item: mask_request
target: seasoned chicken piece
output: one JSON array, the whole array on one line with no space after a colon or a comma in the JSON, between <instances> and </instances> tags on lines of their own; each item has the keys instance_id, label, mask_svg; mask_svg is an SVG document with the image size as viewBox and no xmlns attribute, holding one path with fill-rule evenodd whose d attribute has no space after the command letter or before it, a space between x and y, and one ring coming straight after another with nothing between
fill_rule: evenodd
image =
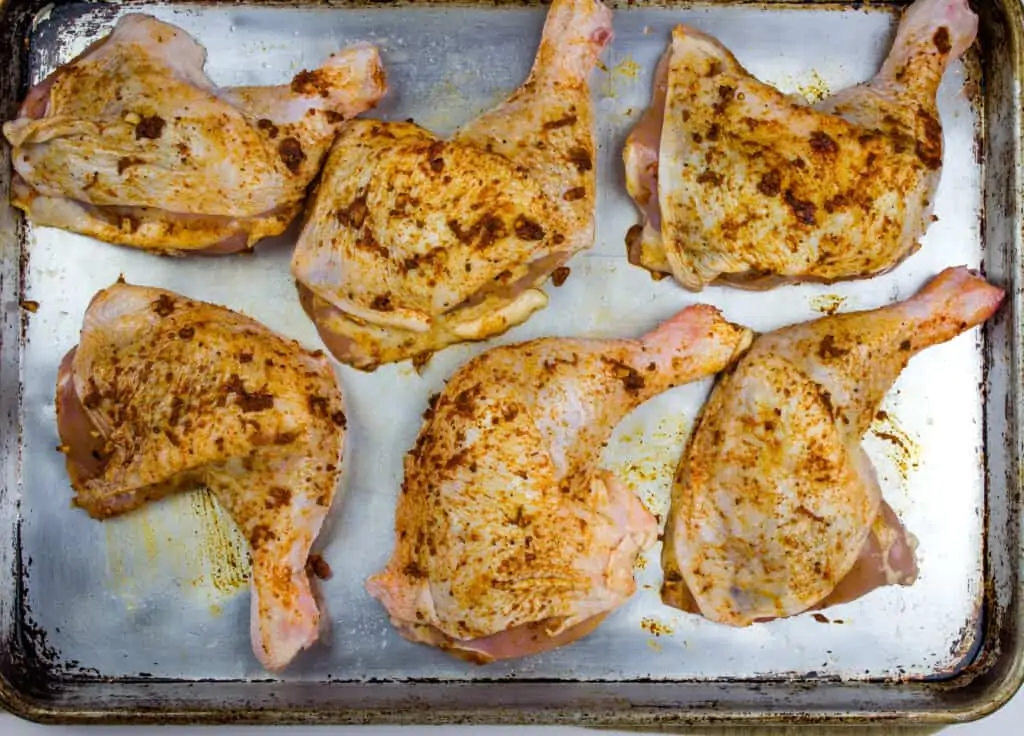
<instances>
[{"instance_id":1,"label":"seasoned chicken piece","mask_svg":"<svg viewBox=\"0 0 1024 736\"><path fill-rule=\"evenodd\" d=\"M910 585L916 582L919 572L916 556L917 540L905 528L893 509L883 499L859 555L850 570L825 597L801 612L808 612L820 610L856 600L877 588L889 585ZM666 549L662 558L664 582L661 593L664 603L692 614L703 614L684 580L675 556ZM748 623L770 621L778 616L768 615L751 619ZM668 544L674 544L671 521L665 535Z\"/></svg>"},{"instance_id":2,"label":"seasoned chicken piece","mask_svg":"<svg viewBox=\"0 0 1024 736\"><path fill-rule=\"evenodd\" d=\"M806 280L826 282L877 275L893 268L919 248L919 239L929 225L943 157L942 133L935 94L947 65L966 51L976 36L977 18L964 0L918 0L904 13L891 52L877 76L869 82L844 91L812 107L754 79L718 41L685 25L674 28L670 47L657 70L653 104L628 138L624 153L628 190L642 212L646 224L632 228L626 238L630 261L656 272L670 273L687 289L699 290L716 279L746 288L766 288L789 281Z\"/></svg>"},{"instance_id":3,"label":"seasoned chicken piece","mask_svg":"<svg viewBox=\"0 0 1024 736\"><path fill-rule=\"evenodd\" d=\"M204 486L209 488L249 540L252 560L252 645L258 660L269 670L279 670L318 638L319 613L305 569L310 548L331 505L340 472L345 423L341 394L330 364L321 351L310 352L243 315L166 291L119 283L95 295L85 315L80 344L66 355L59 370L56 401L59 432L77 504L98 520L124 513L173 492Z\"/></svg>"},{"instance_id":4,"label":"seasoned chicken piece","mask_svg":"<svg viewBox=\"0 0 1024 736\"><path fill-rule=\"evenodd\" d=\"M368 581L369 594L380 600L403 637L449 650L454 654L480 663L545 651L585 636L636 590L631 566L639 553L653 543L658 533L656 520L614 475L598 467L601 451L619 420L645 400L671 387L711 375L731 363L750 343L751 332L725 321L714 308L701 305L688 308L638 341L552 338L495 348L472 360L455 373L436 400L405 463L405 475L397 510L395 551L385 570Z\"/></svg>"},{"instance_id":5,"label":"seasoned chicken piece","mask_svg":"<svg viewBox=\"0 0 1024 736\"><path fill-rule=\"evenodd\" d=\"M12 146L15 172L11 200L36 224L54 226L107 241L165 253L200 251L225 253L251 248L258 240L281 233L298 212L340 123L373 106L385 91L385 77L376 48L359 44L331 57L321 68L300 73L286 86L217 89L204 73L206 50L179 28L144 15L130 14L121 19L111 33L31 89L15 120L4 124L3 133Z\"/></svg>"},{"instance_id":6,"label":"seasoned chicken piece","mask_svg":"<svg viewBox=\"0 0 1024 736\"><path fill-rule=\"evenodd\" d=\"M859 444L885 395L914 353L952 338L991 317L1005 293L961 267L945 270L911 299L876 310L842 314L788 327L759 337L737 366L716 385L685 453L674 485L663 556L665 602L725 624L743 626L760 619L790 616L815 607L856 599L879 585L913 582L916 575L914 545L891 510L883 503L873 467Z\"/></svg>"},{"instance_id":7,"label":"seasoned chicken piece","mask_svg":"<svg viewBox=\"0 0 1024 736\"><path fill-rule=\"evenodd\" d=\"M470 123L446 141L411 123L355 122L344 130L330 153L291 264L303 303L331 352L343 362L368 371L383 363L420 358L456 342L485 339L520 323L548 302L539 286L576 252L591 247L594 238L595 166L594 124L588 77L611 34L611 12L597 0L553 0L532 71L525 84L497 108Z\"/></svg>"}]
</instances>

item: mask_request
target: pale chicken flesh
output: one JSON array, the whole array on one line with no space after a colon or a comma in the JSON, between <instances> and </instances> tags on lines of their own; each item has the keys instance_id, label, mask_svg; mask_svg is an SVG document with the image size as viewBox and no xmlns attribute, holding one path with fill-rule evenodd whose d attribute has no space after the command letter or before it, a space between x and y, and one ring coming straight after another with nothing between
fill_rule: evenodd
<instances>
[{"instance_id":1,"label":"pale chicken flesh","mask_svg":"<svg viewBox=\"0 0 1024 736\"><path fill-rule=\"evenodd\" d=\"M988 319L1002 302L1003 291L961 267L945 270L910 299L877 310L836 315L782 329L759 337L738 364L716 384L686 451L674 485L663 554L663 601L721 623L740 626L764 619L791 616L816 607L852 600L883 584L912 583L917 573L913 541L884 501L873 468L860 443L887 392L915 352L949 340Z\"/></svg>"},{"instance_id":2,"label":"pale chicken flesh","mask_svg":"<svg viewBox=\"0 0 1024 736\"><path fill-rule=\"evenodd\" d=\"M715 39L683 24L673 30L671 44L656 73L653 103L628 138L624 153L628 189L645 220L626 235L630 261L657 273L671 274L686 288L697 291L716 280L747 288L765 288L798 279L825 282L874 276L893 268L919 248L919 240L930 224L943 158L943 136L935 95L947 66L966 51L976 36L977 18L964 0L917 0L903 15L890 54L874 79L811 106L757 80Z\"/></svg>"},{"instance_id":3,"label":"pale chicken flesh","mask_svg":"<svg viewBox=\"0 0 1024 736\"><path fill-rule=\"evenodd\" d=\"M596 139L588 78L611 34L611 12L597 0L557 0L551 5L530 78L506 101L445 140L414 124L358 120L343 130L329 155L291 264L304 305L332 353L341 361L368 371L383 363L424 357L452 343L488 338L521 323L548 302L540 285L575 253L593 246L594 228Z\"/></svg>"},{"instance_id":4,"label":"pale chicken flesh","mask_svg":"<svg viewBox=\"0 0 1024 736\"><path fill-rule=\"evenodd\" d=\"M331 57L322 67L297 74L288 86L217 88L203 72L207 51L179 28L144 15L130 14L120 20L112 32L29 91L16 119L4 124L3 133L13 148L14 179L11 200L36 224L58 227L110 242L160 252L234 252L251 247L260 239L282 233L301 208L306 193L340 124L374 105L385 92L385 77L377 49L368 45L355 45Z\"/></svg>"},{"instance_id":5,"label":"pale chicken flesh","mask_svg":"<svg viewBox=\"0 0 1024 736\"><path fill-rule=\"evenodd\" d=\"M588 633L635 591L632 567L637 555L655 541L658 531L655 519L615 475L599 467L600 453L617 423L643 401L674 386L709 376L729 365L750 342L751 332L725 321L715 309L702 305L688 308L639 340L613 340L550 338L495 348L470 361L453 376L431 408L405 464L405 475L396 515L396 547L385 570L367 581L368 592L382 603L403 636L478 662L523 656L562 646Z\"/></svg>"},{"instance_id":6,"label":"pale chicken flesh","mask_svg":"<svg viewBox=\"0 0 1024 736\"><path fill-rule=\"evenodd\" d=\"M330 508L340 472L345 425L341 393L328 360L321 351L312 352L238 313L167 291L119 283L96 294L86 311L79 345L65 356L59 370L56 399L58 428L77 505L99 520L124 513L167 494L203 486L209 488L249 541L252 561L251 635L254 652L266 669L279 670L318 638L320 615L306 570L310 549Z\"/></svg>"}]
</instances>

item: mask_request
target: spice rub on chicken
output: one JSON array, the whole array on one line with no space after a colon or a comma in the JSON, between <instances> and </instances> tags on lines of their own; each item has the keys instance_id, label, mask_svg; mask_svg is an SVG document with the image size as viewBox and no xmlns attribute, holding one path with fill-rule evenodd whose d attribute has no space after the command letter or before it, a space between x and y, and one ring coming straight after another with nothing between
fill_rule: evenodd
<instances>
[{"instance_id":1,"label":"spice rub on chicken","mask_svg":"<svg viewBox=\"0 0 1024 736\"><path fill-rule=\"evenodd\" d=\"M384 363L424 357L453 343L483 339L509 330L548 303L541 284L576 253L592 247L595 233L596 146L589 77L611 35L611 12L597 0L555 0L551 5L531 75L504 103L468 124L447 141L412 123L359 120L346 127L330 152L291 265L305 307L331 352L342 362L369 371Z\"/></svg>"},{"instance_id":2,"label":"spice rub on chicken","mask_svg":"<svg viewBox=\"0 0 1024 736\"><path fill-rule=\"evenodd\" d=\"M15 119L4 124L3 133L13 148L12 202L35 224L57 227L110 242L163 253L230 253L252 247L260 239L282 233L300 210L307 191L340 124L375 105L387 89L378 50L362 43L333 54L320 68L299 73L290 84L280 86L217 88L204 72L207 51L181 29L142 14L129 14L120 19L112 32L30 90Z\"/></svg>"},{"instance_id":3,"label":"spice rub on chicken","mask_svg":"<svg viewBox=\"0 0 1024 736\"><path fill-rule=\"evenodd\" d=\"M747 288L765 288L797 280L828 282L873 276L894 268L920 247L919 239L929 227L943 160L943 133L935 96L947 66L965 52L975 38L978 20L965 0L917 0L903 15L890 53L876 77L811 106L756 80L718 40L683 24L673 30L671 44L656 72L653 103L627 139L624 155L628 190L645 220L627 233L629 260L656 273L672 274L687 289L698 290L715 281Z\"/></svg>"},{"instance_id":4,"label":"spice rub on chicken","mask_svg":"<svg viewBox=\"0 0 1024 736\"><path fill-rule=\"evenodd\" d=\"M59 370L56 398L58 429L77 505L99 520L125 513L168 494L206 486L249 540L252 562L252 645L258 660L270 670L279 670L317 639L320 614L305 570L310 549L331 506L340 474L346 422L340 389L328 360L321 351L310 351L236 312L167 291L119 283L96 294L85 313L79 345L65 356Z\"/></svg>"},{"instance_id":5,"label":"spice rub on chicken","mask_svg":"<svg viewBox=\"0 0 1024 736\"><path fill-rule=\"evenodd\" d=\"M674 386L709 376L729 365L750 342L750 331L727 322L713 307L697 306L688 308L637 340L551 338L495 348L473 359L456 372L432 406L405 463L405 476L397 506L395 549L386 569L366 582L369 593L383 604L402 636L478 662L524 656L563 646L587 634L636 591L632 568L638 554L656 541L657 521L615 475L599 467L602 448L621 419L647 399Z\"/></svg>"},{"instance_id":6,"label":"spice rub on chicken","mask_svg":"<svg viewBox=\"0 0 1024 736\"><path fill-rule=\"evenodd\" d=\"M664 602L724 624L740 626L857 599L882 585L913 583L917 574L915 545L892 509L884 502L875 472L860 443L887 392L915 353L953 338L992 317L1004 297L1004 291L962 267L945 269L911 298L879 309L834 315L760 335L743 358L714 388L681 461L673 491L663 550Z\"/></svg>"}]
</instances>

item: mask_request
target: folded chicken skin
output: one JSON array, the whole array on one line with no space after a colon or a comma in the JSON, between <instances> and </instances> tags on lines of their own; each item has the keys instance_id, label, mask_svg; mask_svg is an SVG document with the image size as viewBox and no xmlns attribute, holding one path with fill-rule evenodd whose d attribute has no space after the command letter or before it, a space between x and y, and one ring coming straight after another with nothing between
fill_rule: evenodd
<instances>
[{"instance_id":1,"label":"folded chicken skin","mask_svg":"<svg viewBox=\"0 0 1024 736\"><path fill-rule=\"evenodd\" d=\"M252 643L256 656L267 669L279 670L318 638L320 614L305 570L310 549L332 504L340 472L346 423L341 393L330 364L321 351L309 351L241 314L164 290L119 283L96 294L86 311L79 344L66 355L59 369L56 400L58 428L77 505L99 520L122 514L174 492L207 486L249 540L252 563Z\"/></svg>"},{"instance_id":2,"label":"folded chicken skin","mask_svg":"<svg viewBox=\"0 0 1024 736\"><path fill-rule=\"evenodd\" d=\"M715 281L746 288L764 288L801 280L826 282L874 276L894 268L920 247L920 238L930 225L943 159L943 133L935 96L945 69L974 42L978 20L965 0L917 0L903 15L889 56L873 80L844 90L812 106L755 79L719 41L685 24L673 29L671 44L656 72L652 104L628 138L624 151L627 187L645 221L626 235L630 261L654 272L670 274L687 289L698 290Z\"/></svg>"},{"instance_id":3,"label":"folded chicken skin","mask_svg":"<svg viewBox=\"0 0 1024 736\"><path fill-rule=\"evenodd\" d=\"M530 78L506 100L444 140L413 123L356 121L341 133L328 158L291 264L304 306L331 352L341 361L364 370L405 359L421 360L451 344L495 336L522 322L548 303L541 284L573 255L592 246L595 232L596 146L589 77L612 34L610 10L597 0L555 0L551 5Z\"/></svg>"},{"instance_id":4,"label":"folded chicken skin","mask_svg":"<svg viewBox=\"0 0 1024 736\"><path fill-rule=\"evenodd\" d=\"M682 459L673 489L663 553L664 601L717 622L739 626L856 599L881 585L912 583L916 577L915 544L884 500L873 468L860 443L884 397L914 354L931 346L945 342L990 318L1004 297L1003 291L961 267L944 270L912 298L875 310L841 314L787 327L758 337L744 357L715 386Z\"/></svg>"},{"instance_id":5,"label":"folded chicken skin","mask_svg":"<svg viewBox=\"0 0 1024 736\"><path fill-rule=\"evenodd\" d=\"M62 228L110 242L163 253L228 253L248 249L261 239L283 232L299 211L336 131L344 121L375 105L387 88L378 50L364 43L341 51L317 69L303 71L283 86L217 88L203 71L207 51L181 29L142 14L129 14L120 19L112 32L30 90L15 119L3 124L3 133L13 148L14 180L11 200L35 224Z\"/></svg>"},{"instance_id":6,"label":"folded chicken skin","mask_svg":"<svg viewBox=\"0 0 1024 736\"><path fill-rule=\"evenodd\" d=\"M587 634L636 591L632 568L637 555L656 541L658 523L615 475L599 467L601 451L619 420L645 400L673 386L709 376L728 365L750 342L750 331L729 323L712 307L698 306L687 309L638 340L552 338L495 348L470 361L454 374L435 402L407 459L395 526L395 549L386 569L369 579L366 589L381 602L403 636L478 662L523 656L559 647Z\"/></svg>"}]
</instances>

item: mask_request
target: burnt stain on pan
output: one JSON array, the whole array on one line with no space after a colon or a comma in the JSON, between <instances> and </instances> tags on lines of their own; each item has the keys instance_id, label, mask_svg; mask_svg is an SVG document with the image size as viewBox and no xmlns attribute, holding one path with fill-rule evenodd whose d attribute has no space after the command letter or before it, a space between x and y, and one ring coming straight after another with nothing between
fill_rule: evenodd
<instances>
[{"instance_id":1,"label":"burnt stain on pan","mask_svg":"<svg viewBox=\"0 0 1024 736\"><path fill-rule=\"evenodd\" d=\"M0 641L0 673L18 688L19 694L43 700L53 699L58 694L56 684L64 673L60 653L49 643L46 631L35 622L28 599L28 564L23 559L21 551L22 547L21 520L15 528L15 556L10 574L15 583L17 606L15 619Z\"/></svg>"}]
</instances>

